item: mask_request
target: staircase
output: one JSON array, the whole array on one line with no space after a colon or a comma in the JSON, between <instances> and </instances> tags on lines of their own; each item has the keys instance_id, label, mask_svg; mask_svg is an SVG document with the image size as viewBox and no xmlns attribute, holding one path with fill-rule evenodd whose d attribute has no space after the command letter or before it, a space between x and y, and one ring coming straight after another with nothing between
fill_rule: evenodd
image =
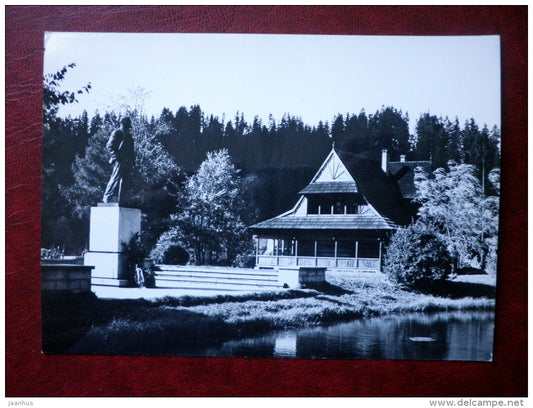
<instances>
[{"instance_id":1,"label":"staircase","mask_svg":"<svg viewBox=\"0 0 533 408\"><path fill-rule=\"evenodd\" d=\"M207 267L163 265L157 265L155 272L155 284L156 288L170 288L193 289L217 290L230 291L251 291L274 290L282 289L282 285L278 283L278 272L275 270L264 270L205 266Z\"/></svg>"}]
</instances>

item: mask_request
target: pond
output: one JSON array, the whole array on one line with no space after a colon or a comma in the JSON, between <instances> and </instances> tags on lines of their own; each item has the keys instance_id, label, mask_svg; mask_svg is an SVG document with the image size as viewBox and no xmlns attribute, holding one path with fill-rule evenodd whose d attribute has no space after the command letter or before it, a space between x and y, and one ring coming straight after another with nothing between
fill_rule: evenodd
<instances>
[{"instance_id":1,"label":"pond","mask_svg":"<svg viewBox=\"0 0 533 408\"><path fill-rule=\"evenodd\" d=\"M257 337L228 341L216 347L207 347L193 352L197 356L277 358L377 359L436 360L492 361L494 326L494 312L461 311L437 313L415 313L368 318L326 326L273 332ZM188 354L176 350L177 354Z\"/></svg>"}]
</instances>

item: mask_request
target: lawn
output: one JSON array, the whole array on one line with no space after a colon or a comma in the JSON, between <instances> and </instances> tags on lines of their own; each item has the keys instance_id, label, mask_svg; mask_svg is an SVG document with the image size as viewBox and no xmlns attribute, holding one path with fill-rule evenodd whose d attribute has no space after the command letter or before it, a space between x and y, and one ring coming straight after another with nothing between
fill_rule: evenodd
<instances>
[{"instance_id":1,"label":"lawn","mask_svg":"<svg viewBox=\"0 0 533 408\"><path fill-rule=\"evenodd\" d=\"M43 348L45 352L163 354L177 344L187 344L193 350L195 346L266 332L270 330L310 326L386 314L445 310L494 309L494 285L488 285L486 278L478 282L472 277L452 281L440 290L439 296L423 294L402 290L381 274L367 274L329 273L326 284L300 290L286 290L237 296L191 297L169 297L153 300L103 300L90 295L80 296L43 296Z\"/></svg>"}]
</instances>

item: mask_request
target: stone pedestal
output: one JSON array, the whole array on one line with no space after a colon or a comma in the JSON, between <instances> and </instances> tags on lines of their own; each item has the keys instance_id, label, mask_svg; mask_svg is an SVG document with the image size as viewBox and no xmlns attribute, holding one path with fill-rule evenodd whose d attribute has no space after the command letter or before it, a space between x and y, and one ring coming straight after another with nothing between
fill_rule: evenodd
<instances>
[{"instance_id":1,"label":"stone pedestal","mask_svg":"<svg viewBox=\"0 0 533 408\"><path fill-rule=\"evenodd\" d=\"M122 207L115 203L107 204L100 204L96 207L91 207L89 251L84 255L84 264L93 266L92 285L124 286L128 283L127 279L128 275L126 255L122 253L122 243L127 244L135 234L141 232L141 211L137 209Z\"/></svg>"}]
</instances>

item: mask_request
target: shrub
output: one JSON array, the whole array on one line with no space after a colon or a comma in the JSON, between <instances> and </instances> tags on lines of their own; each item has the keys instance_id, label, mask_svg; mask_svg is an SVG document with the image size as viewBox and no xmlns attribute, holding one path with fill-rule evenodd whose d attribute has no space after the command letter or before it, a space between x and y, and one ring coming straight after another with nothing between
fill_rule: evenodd
<instances>
[{"instance_id":1,"label":"shrub","mask_svg":"<svg viewBox=\"0 0 533 408\"><path fill-rule=\"evenodd\" d=\"M136 278L136 270L137 266L142 267L145 259L147 256L147 252L141 242L139 233L135 233L129 241L121 243L121 252L125 254L127 259L127 263L128 279L131 284L138 285Z\"/></svg>"},{"instance_id":2,"label":"shrub","mask_svg":"<svg viewBox=\"0 0 533 408\"><path fill-rule=\"evenodd\" d=\"M190 254L184 249L179 240L176 240L171 231L167 231L161 235L150 253L150 257L158 264L185 265L190 261Z\"/></svg>"},{"instance_id":3,"label":"shrub","mask_svg":"<svg viewBox=\"0 0 533 408\"><path fill-rule=\"evenodd\" d=\"M189 254L185 249L178 245L170 245L166 250L163 258L162 263L166 264L175 265L186 265L190 258Z\"/></svg>"},{"instance_id":4,"label":"shrub","mask_svg":"<svg viewBox=\"0 0 533 408\"><path fill-rule=\"evenodd\" d=\"M420 223L416 223L408 227L397 231L392 237L387 249L385 260L385 271L397 282L407 288L425 291L435 289L438 284L446 280L452 271L452 259L444 242L435 234Z\"/></svg>"},{"instance_id":5,"label":"shrub","mask_svg":"<svg viewBox=\"0 0 533 408\"><path fill-rule=\"evenodd\" d=\"M64 254L64 250L58 247L56 248L41 248L41 260L58 260L63 258Z\"/></svg>"}]
</instances>

